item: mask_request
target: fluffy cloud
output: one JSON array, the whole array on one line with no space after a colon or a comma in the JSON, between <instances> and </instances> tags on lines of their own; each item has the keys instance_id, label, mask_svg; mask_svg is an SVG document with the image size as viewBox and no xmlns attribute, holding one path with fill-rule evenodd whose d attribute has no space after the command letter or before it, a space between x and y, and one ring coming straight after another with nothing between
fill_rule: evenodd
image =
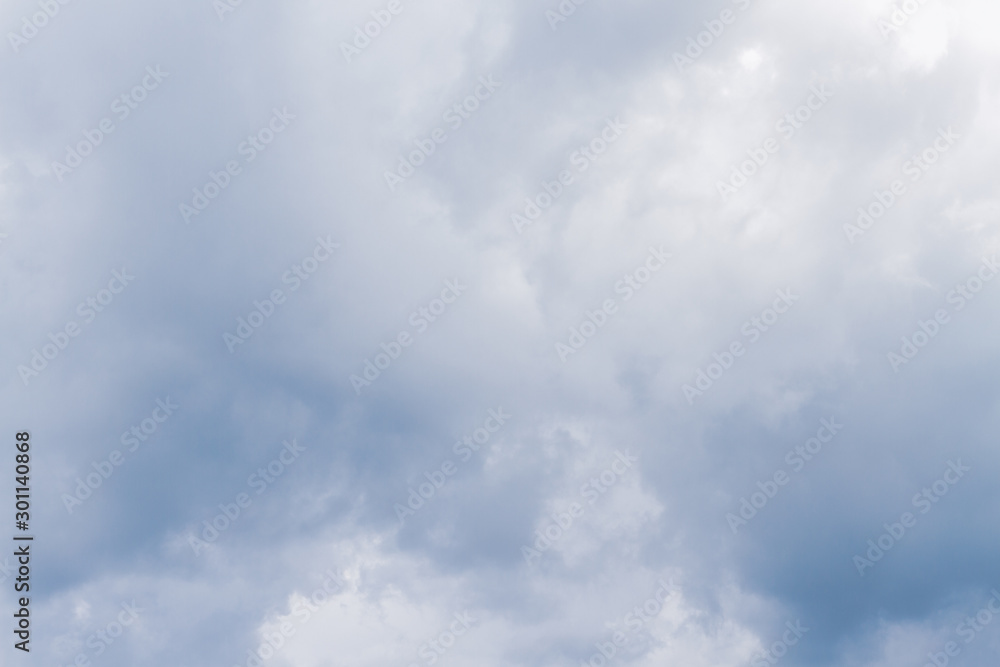
<instances>
[{"instance_id":1,"label":"fluffy cloud","mask_svg":"<svg viewBox=\"0 0 1000 667\"><path fill-rule=\"evenodd\" d=\"M1000 250L993 164L998 140L997 9L985 0L938 2L736 0L707 6L649 2L303 3L276 6L203 0L154 6L14 1L0 10L9 48L0 61L0 302L6 381L0 388L7 431L32 430L35 650L53 664L305 665L777 664L893 667L928 662L952 641L968 664L996 653L995 623L967 632L996 587L996 340L997 284L989 269ZM917 521L860 575L855 563L908 511ZM943 495L933 486L953 460L971 468ZM8 565L0 561L4 609L14 606ZM821 419L844 426L817 450ZM154 408L169 397L177 409L161 422Z\"/></svg>"}]
</instances>

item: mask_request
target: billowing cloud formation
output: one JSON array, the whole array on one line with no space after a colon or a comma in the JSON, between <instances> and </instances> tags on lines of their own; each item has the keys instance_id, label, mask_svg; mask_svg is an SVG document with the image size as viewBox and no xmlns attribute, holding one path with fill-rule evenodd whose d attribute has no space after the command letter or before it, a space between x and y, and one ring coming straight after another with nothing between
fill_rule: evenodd
<instances>
[{"instance_id":1,"label":"billowing cloud formation","mask_svg":"<svg viewBox=\"0 0 1000 667\"><path fill-rule=\"evenodd\" d=\"M218 0L149 4L17 0L0 9L6 44L0 68L0 269L4 434L32 431L32 650L50 665L375 665L866 665L991 664L998 648L997 425L998 200L995 191L1000 10L988 0L649 2L389 2L264 4ZM15 608L13 557L0 562L3 609ZM5 645L3 664L35 664ZM3 474L0 495L13 498L13 475Z\"/></svg>"}]
</instances>

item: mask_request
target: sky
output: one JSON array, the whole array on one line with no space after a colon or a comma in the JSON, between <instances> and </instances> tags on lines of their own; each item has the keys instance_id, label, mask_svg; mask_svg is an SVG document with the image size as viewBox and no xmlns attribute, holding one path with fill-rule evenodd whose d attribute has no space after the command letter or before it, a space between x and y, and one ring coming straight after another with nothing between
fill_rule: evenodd
<instances>
[{"instance_id":1,"label":"sky","mask_svg":"<svg viewBox=\"0 0 1000 667\"><path fill-rule=\"evenodd\" d=\"M982 667L995 664L1000 643L999 390L1000 205L995 186L1000 130L1000 7L990 0L725 0L701 3L641 0L262 2L213 0L121 4L100 0L5 0L0 18L0 421L3 439L30 432L31 653L15 649L14 446L3 448L4 548L0 555L1 665L247 667L577 667L687 665L694 667Z\"/></svg>"}]
</instances>

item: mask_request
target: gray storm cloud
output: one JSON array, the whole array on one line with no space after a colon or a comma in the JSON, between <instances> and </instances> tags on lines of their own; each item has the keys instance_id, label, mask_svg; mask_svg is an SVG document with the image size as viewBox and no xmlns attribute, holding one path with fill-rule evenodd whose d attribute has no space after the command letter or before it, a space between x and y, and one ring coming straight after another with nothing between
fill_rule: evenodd
<instances>
[{"instance_id":1,"label":"gray storm cloud","mask_svg":"<svg viewBox=\"0 0 1000 667\"><path fill-rule=\"evenodd\" d=\"M995 189L1000 9L986 0L629 2L309 2L278 5L220 0L128 5L103 1L15 0L0 7L0 270L4 437L32 432L32 653L2 647L0 664L251 666L644 665L901 667L993 664L998 649L997 424L998 203ZM0 556L0 605L15 609L16 561ZM0 498L14 498L13 450L0 462Z\"/></svg>"}]
</instances>

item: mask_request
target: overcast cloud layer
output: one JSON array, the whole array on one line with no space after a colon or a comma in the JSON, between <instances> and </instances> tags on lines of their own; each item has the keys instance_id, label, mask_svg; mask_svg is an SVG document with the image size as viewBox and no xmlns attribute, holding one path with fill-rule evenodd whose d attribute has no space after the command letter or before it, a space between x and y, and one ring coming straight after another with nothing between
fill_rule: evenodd
<instances>
[{"instance_id":1,"label":"overcast cloud layer","mask_svg":"<svg viewBox=\"0 0 1000 667\"><path fill-rule=\"evenodd\" d=\"M7 0L0 12L0 345L2 439L32 431L32 654L13 650L14 557L0 555L1 665L392 667L730 666L895 667L995 665L1000 647L1000 462L998 150L1000 146L1000 8L994 0L720 0L704 3L640 0L302 2ZM13 518L13 447L4 446L0 480L3 516Z\"/></svg>"}]
</instances>

